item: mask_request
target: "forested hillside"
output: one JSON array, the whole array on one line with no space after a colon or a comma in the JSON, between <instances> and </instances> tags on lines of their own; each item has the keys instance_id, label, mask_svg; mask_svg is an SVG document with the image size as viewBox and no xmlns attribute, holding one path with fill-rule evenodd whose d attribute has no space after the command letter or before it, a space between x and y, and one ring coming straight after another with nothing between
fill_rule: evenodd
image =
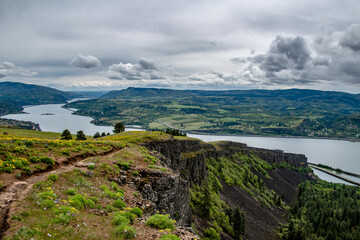
<instances>
[{"instance_id":1,"label":"forested hillside","mask_svg":"<svg viewBox=\"0 0 360 240\"><path fill-rule=\"evenodd\" d=\"M27 84L15 82L0 82L0 115L3 115L11 113L17 113L21 112L22 106L27 105L49 104L62 103L67 103L65 102L80 95L68 92L64 92L59 90L47 87L30 84Z\"/></svg>"}]
</instances>

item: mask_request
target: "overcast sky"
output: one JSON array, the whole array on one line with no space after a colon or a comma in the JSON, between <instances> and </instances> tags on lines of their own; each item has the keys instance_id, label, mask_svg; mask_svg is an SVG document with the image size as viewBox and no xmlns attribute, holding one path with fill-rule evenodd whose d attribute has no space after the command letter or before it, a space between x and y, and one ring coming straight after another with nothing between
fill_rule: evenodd
<instances>
[{"instance_id":1,"label":"overcast sky","mask_svg":"<svg viewBox=\"0 0 360 240\"><path fill-rule=\"evenodd\" d=\"M358 0L275 1L209 0L182 0L174 1L164 0L98 1L0 0L0 81L16 81L53 87L63 90L109 90L130 87L158 87L184 89L252 89L256 88L269 89L303 88L344 91L360 94L360 5Z\"/></svg>"}]
</instances>

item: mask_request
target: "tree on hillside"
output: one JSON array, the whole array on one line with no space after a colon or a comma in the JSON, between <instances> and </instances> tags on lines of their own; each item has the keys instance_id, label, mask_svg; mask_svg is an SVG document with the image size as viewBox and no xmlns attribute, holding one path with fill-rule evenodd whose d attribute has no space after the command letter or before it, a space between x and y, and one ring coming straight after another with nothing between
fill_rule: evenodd
<instances>
[{"instance_id":1,"label":"tree on hillside","mask_svg":"<svg viewBox=\"0 0 360 240\"><path fill-rule=\"evenodd\" d=\"M69 130L67 129L66 129L62 132L61 136L61 140L72 140L72 136Z\"/></svg>"},{"instance_id":2,"label":"tree on hillside","mask_svg":"<svg viewBox=\"0 0 360 240\"><path fill-rule=\"evenodd\" d=\"M106 133L104 132L102 132L101 137L105 137L106 135Z\"/></svg>"},{"instance_id":3,"label":"tree on hillside","mask_svg":"<svg viewBox=\"0 0 360 240\"><path fill-rule=\"evenodd\" d=\"M96 132L93 137L94 138L99 138L100 137L100 133L98 132Z\"/></svg>"},{"instance_id":4,"label":"tree on hillside","mask_svg":"<svg viewBox=\"0 0 360 240\"><path fill-rule=\"evenodd\" d=\"M86 140L86 137L84 133L83 134L83 130L82 132L81 130L77 132L76 140Z\"/></svg>"},{"instance_id":5,"label":"tree on hillside","mask_svg":"<svg viewBox=\"0 0 360 240\"><path fill-rule=\"evenodd\" d=\"M125 126L120 122L119 122L115 124L113 132L115 133L119 133L124 131L125 130Z\"/></svg>"},{"instance_id":6,"label":"tree on hillside","mask_svg":"<svg viewBox=\"0 0 360 240\"><path fill-rule=\"evenodd\" d=\"M240 239L241 235L243 235L245 232L245 217L244 212L239 209L239 207L237 207L234 212L232 217L233 223L232 221L234 234L235 239Z\"/></svg>"}]
</instances>

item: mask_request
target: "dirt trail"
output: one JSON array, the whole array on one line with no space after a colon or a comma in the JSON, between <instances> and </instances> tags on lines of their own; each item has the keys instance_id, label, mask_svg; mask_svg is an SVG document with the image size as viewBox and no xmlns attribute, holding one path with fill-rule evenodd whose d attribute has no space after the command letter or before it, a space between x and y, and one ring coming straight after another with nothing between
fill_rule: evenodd
<instances>
[{"instance_id":1,"label":"dirt trail","mask_svg":"<svg viewBox=\"0 0 360 240\"><path fill-rule=\"evenodd\" d=\"M26 179L17 181L6 187L5 191L0 194L0 239L2 239L3 235L8 228L9 227L7 221L8 217L11 216L11 206L12 202L20 200L24 198L30 191L35 183L42 181L46 181L49 174L58 174L70 171L76 168L85 168L88 166L83 162L88 158L96 156L102 156L111 157L121 149L116 148L112 148L111 150L104 153L95 154L91 154L84 157L77 156L69 158L65 161L56 162L58 163L52 169L39 173L34 174L27 178Z\"/></svg>"}]
</instances>

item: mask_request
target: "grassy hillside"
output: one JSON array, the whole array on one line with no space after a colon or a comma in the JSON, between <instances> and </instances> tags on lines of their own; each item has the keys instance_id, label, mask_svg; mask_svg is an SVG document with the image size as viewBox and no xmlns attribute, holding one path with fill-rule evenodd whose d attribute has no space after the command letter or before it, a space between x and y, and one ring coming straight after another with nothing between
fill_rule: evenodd
<instances>
[{"instance_id":1,"label":"grassy hillside","mask_svg":"<svg viewBox=\"0 0 360 240\"><path fill-rule=\"evenodd\" d=\"M360 111L360 95L337 92L293 89L287 90L250 90L216 91L182 90L131 88L119 91L112 91L97 99L68 104L68 107L80 109L77 114L95 117L98 124L106 124L121 121L127 124L137 124L149 129L165 129L171 127L183 129L188 131L235 134L280 135L301 136L330 137L356 139L360 139L360 128L357 117Z\"/></svg>"},{"instance_id":2,"label":"grassy hillside","mask_svg":"<svg viewBox=\"0 0 360 240\"><path fill-rule=\"evenodd\" d=\"M153 214L154 204L143 198L138 191L129 185L119 185L115 180L121 173L130 178L141 176L141 171L148 169L152 171L165 173L170 169L157 167L158 160L149 153L140 143L156 139L170 139L169 135L159 132L130 132L88 141L59 140L59 134L54 134L16 129L11 129L6 136L0 136L0 173L1 187L0 204L2 209L10 209L10 214L6 220L7 211L0 211L8 225L0 226L5 239L43 239L47 238L60 239L145 239L149 236L156 239L181 239L174 234L181 236L193 236L188 232L174 227L176 221L169 218L165 211ZM1 223L5 224L2 218Z\"/></svg>"}]
</instances>

